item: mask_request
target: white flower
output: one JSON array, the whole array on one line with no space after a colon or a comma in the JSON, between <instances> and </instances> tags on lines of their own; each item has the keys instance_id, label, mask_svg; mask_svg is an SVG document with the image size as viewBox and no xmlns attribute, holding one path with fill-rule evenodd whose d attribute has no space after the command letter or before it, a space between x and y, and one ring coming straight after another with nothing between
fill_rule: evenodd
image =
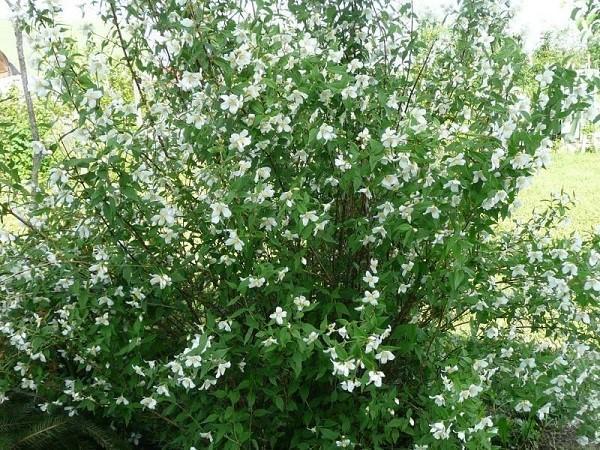
<instances>
[{"instance_id":1,"label":"white flower","mask_svg":"<svg viewBox=\"0 0 600 450\"><path fill-rule=\"evenodd\" d=\"M432 218L435 219L439 219L441 211L434 205L427 207L425 211L425 214L431 214Z\"/></svg>"},{"instance_id":2,"label":"white flower","mask_svg":"<svg viewBox=\"0 0 600 450\"><path fill-rule=\"evenodd\" d=\"M346 448L352 445L352 441L344 436L342 436L342 439L336 441L336 446L342 448Z\"/></svg>"},{"instance_id":3,"label":"white flower","mask_svg":"<svg viewBox=\"0 0 600 450\"><path fill-rule=\"evenodd\" d=\"M268 347L272 346L273 345L277 345L278 343L277 339L274 338L274 337L270 337L262 341L263 346Z\"/></svg>"},{"instance_id":4,"label":"white flower","mask_svg":"<svg viewBox=\"0 0 600 450\"><path fill-rule=\"evenodd\" d=\"M385 148L394 148L398 146L404 139L404 137L399 135L396 131L391 128L387 128L382 135L381 140L382 143Z\"/></svg>"},{"instance_id":5,"label":"white flower","mask_svg":"<svg viewBox=\"0 0 600 450\"><path fill-rule=\"evenodd\" d=\"M103 315L96 318L95 320L95 324L97 325L101 325L108 326L109 324L108 317L108 313L104 313Z\"/></svg>"},{"instance_id":6,"label":"white flower","mask_svg":"<svg viewBox=\"0 0 600 450\"><path fill-rule=\"evenodd\" d=\"M274 227L278 226L277 225L277 221L272 217L263 217L261 220L260 228L264 229L268 232L272 231Z\"/></svg>"},{"instance_id":7,"label":"white flower","mask_svg":"<svg viewBox=\"0 0 600 450\"><path fill-rule=\"evenodd\" d=\"M595 267L598 263L600 260L600 253L594 250L592 250L589 257L588 262L591 267Z\"/></svg>"},{"instance_id":8,"label":"white flower","mask_svg":"<svg viewBox=\"0 0 600 450\"><path fill-rule=\"evenodd\" d=\"M154 398L150 397L145 397L147 398L143 398L140 402L141 405L148 409L153 410L154 410L157 404L157 402Z\"/></svg>"},{"instance_id":9,"label":"white flower","mask_svg":"<svg viewBox=\"0 0 600 450\"><path fill-rule=\"evenodd\" d=\"M358 93L356 86L348 86L341 91L341 95L344 100L349 98L353 99L357 99Z\"/></svg>"},{"instance_id":10,"label":"white flower","mask_svg":"<svg viewBox=\"0 0 600 450\"><path fill-rule=\"evenodd\" d=\"M232 176L234 177L238 177L244 175L251 166L251 162L246 160L243 160L238 163L238 168L236 171L232 172Z\"/></svg>"},{"instance_id":11,"label":"white flower","mask_svg":"<svg viewBox=\"0 0 600 450\"><path fill-rule=\"evenodd\" d=\"M369 336L365 351L365 353L370 353L378 349L378 348L382 341L381 337L374 335L370 335L372 336Z\"/></svg>"},{"instance_id":12,"label":"white flower","mask_svg":"<svg viewBox=\"0 0 600 450\"><path fill-rule=\"evenodd\" d=\"M247 66L252 62L252 57L251 53L247 50L247 46L244 45L230 53L227 58L234 68L241 70Z\"/></svg>"},{"instance_id":13,"label":"white flower","mask_svg":"<svg viewBox=\"0 0 600 450\"><path fill-rule=\"evenodd\" d=\"M36 390L37 389L37 385L32 379L26 378L22 378L21 383L21 388L24 389Z\"/></svg>"},{"instance_id":14,"label":"white flower","mask_svg":"<svg viewBox=\"0 0 600 450\"><path fill-rule=\"evenodd\" d=\"M314 222L318 221L319 217L316 215L316 211L312 210L313 211L307 211L307 212L300 215L301 220L303 225L306 226L309 222L310 221Z\"/></svg>"},{"instance_id":15,"label":"white flower","mask_svg":"<svg viewBox=\"0 0 600 450\"><path fill-rule=\"evenodd\" d=\"M178 84L181 89L185 91L190 91L197 87L201 84L202 77L202 73L198 72L194 73L195 72L184 71Z\"/></svg>"},{"instance_id":16,"label":"white flower","mask_svg":"<svg viewBox=\"0 0 600 450\"><path fill-rule=\"evenodd\" d=\"M113 306L114 305L114 301L108 297L104 296L103 296L98 299L98 304L101 305L101 306L106 304L109 308Z\"/></svg>"},{"instance_id":17,"label":"white flower","mask_svg":"<svg viewBox=\"0 0 600 450\"><path fill-rule=\"evenodd\" d=\"M228 230L229 236L229 238L225 241L225 245L229 246L233 246L235 250L239 252L243 249L244 243L238 236L236 230Z\"/></svg>"},{"instance_id":18,"label":"white flower","mask_svg":"<svg viewBox=\"0 0 600 450\"><path fill-rule=\"evenodd\" d=\"M367 384L371 384L372 383L377 387L381 387L382 385L382 380L385 376L384 372L378 371L370 371L368 372L369 380Z\"/></svg>"},{"instance_id":19,"label":"white flower","mask_svg":"<svg viewBox=\"0 0 600 450\"><path fill-rule=\"evenodd\" d=\"M317 224L316 224L315 228L313 232L313 236L316 236L318 232L322 231L326 228L324 227L330 222L327 220L325 220L321 222Z\"/></svg>"},{"instance_id":20,"label":"white flower","mask_svg":"<svg viewBox=\"0 0 600 450\"><path fill-rule=\"evenodd\" d=\"M161 385L157 387L156 391L158 395L163 395L169 397L170 395L169 391L167 386L163 385Z\"/></svg>"},{"instance_id":21,"label":"white flower","mask_svg":"<svg viewBox=\"0 0 600 450\"><path fill-rule=\"evenodd\" d=\"M186 390L194 389L196 387L196 383L190 378L186 377L183 377L178 380L177 380L184 388Z\"/></svg>"},{"instance_id":22,"label":"white flower","mask_svg":"<svg viewBox=\"0 0 600 450\"><path fill-rule=\"evenodd\" d=\"M356 59L351 60L347 67L348 67L348 71L352 73L364 67L364 64L359 60L355 58Z\"/></svg>"},{"instance_id":23,"label":"white flower","mask_svg":"<svg viewBox=\"0 0 600 450\"><path fill-rule=\"evenodd\" d=\"M323 123L320 127L316 137L319 140L329 141L337 137L333 127L325 123Z\"/></svg>"},{"instance_id":24,"label":"white flower","mask_svg":"<svg viewBox=\"0 0 600 450\"><path fill-rule=\"evenodd\" d=\"M438 394L438 395L431 396L428 398L432 399L437 406L444 406L445 404L445 399L443 395L442 394Z\"/></svg>"},{"instance_id":25,"label":"white flower","mask_svg":"<svg viewBox=\"0 0 600 450\"><path fill-rule=\"evenodd\" d=\"M443 187L450 190L450 191L454 193L458 193L460 191L461 185L460 181L453 179L455 180L450 180L446 183L445 183Z\"/></svg>"},{"instance_id":26,"label":"white flower","mask_svg":"<svg viewBox=\"0 0 600 450\"><path fill-rule=\"evenodd\" d=\"M515 170L524 169L530 167L531 163L532 163L532 159L531 155L528 154L523 152L518 152L515 156L511 161L511 165Z\"/></svg>"},{"instance_id":27,"label":"white flower","mask_svg":"<svg viewBox=\"0 0 600 450\"><path fill-rule=\"evenodd\" d=\"M436 422L438 423L430 424L430 431L434 438L439 440L442 439L444 440L449 438L451 425L447 429L445 426L443 422Z\"/></svg>"},{"instance_id":28,"label":"white flower","mask_svg":"<svg viewBox=\"0 0 600 450\"><path fill-rule=\"evenodd\" d=\"M425 117L426 111L421 108L415 108L410 113L412 117L416 123L410 127L417 133L423 131L426 127L426 121Z\"/></svg>"},{"instance_id":29,"label":"white flower","mask_svg":"<svg viewBox=\"0 0 600 450\"><path fill-rule=\"evenodd\" d=\"M270 123L275 124L277 133L288 133L292 131L290 124L291 122L291 118L280 113L274 116L270 121Z\"/></svg>"},{"instance_id":30,"label":"white flower","mask_svg":"<svg viewBox=\"0 0 600 450\"><path fill-rule=\"evenodd\" d=\"M337 50L329 49L328 54L327 60L334 63L339 64L344 54L343 50Z\"/></svg>"},{"instance_id":31,"label":"white flower","mask_svg":"<svg viewBox=\"0 0 600 450\"><path fill-rule=\"evenodd\" d=\"M365 143L369 140L371 136L369 130L366 128L364 128L356 137L364 143Z\"/></svg>"},{"instance_id":32,"label":"white flower","mask_svg":"<svg viewBox=\"0 0 600 450\"><path fill-rule=\"evenodd\" d=\"M520 401L515 407L515 411L520 412L530 412L532 407L533 406L531 402L527 400L523 400L525 401Z\"/></svg>"},{"instance_id":33,"label":"white flower","mask_svg":"<svg viewBox=\"0 0 600 450\"><path fill-rule=\"evenodd\" d=\"M468 389L463 390L459 394L459 402L462 402L467 399L476 397L480 393L484 390L483 389L480 385L471 384Z\"/></svg>"},{"instance_id":34,"label":"white flower","mask_svg":"<svg viewBox=\"0 0 600 450\"><path fill-rule=\"evenodd\" d=\"M312 331L307 338L303 338L303 340L307 345L309 345L313 343L317 340L319 335L314 331Z\"/></svg>"},{"instance_id":35,"label":"white flower","mask_svg":"<svg viewBox=\"0 0 600 450\"><path fill-rule=\"evenodd\" d=\"M566 275L570 275L575 276L578 274L578 269L576 265L570 262L564 262L562 268L562 273Z\"/></svg>"},{"instance_id":36,"label":"white flower","mask_svg":"<svg viewBox=\"0 0 600 450\"><path fill-rule=\"evenodd\" d=\"M186 367L190 367L197 368L201 366L202 362L202 357L199 355L190 355L192 356L187 356L185 360L185 365Z\"/></svg>"},{"instance_id":37,"label":"white flower","mask_svg":"<svg viewBox=\"0 0 600 450\"><path fill-rule=\"evenodd\" d=\"M475 384L471 384L468 389L469 393L471 397L475 397L480 394L483 390L483 387L480 386Z\"/></svg>"},{"instance_id":38,"label":"white flower","mask_svg":"<svg viewBox=\"0 0 600 450\"><path fill-rule=\"evenodd\" d=\"M393 109L398 109L399 106L398 101L398 97L395 91L393 94L389 96L387 101L386 103L386 107Z\"/></svg>"},{"instance_id":39,"label":"white flower","mask_svg":"<svg viewBox=\"0 0 600 450\"><path fill-rule=\"evenodd\" d=\"M231 94L229 95L221 95L222 102L221 104L221 108L223 111L227 111L231 114L236 114L243 105L243 97L240 95Z\"/></svg>"},{"instance_id":40,"label":"white flower","mask_svg":"<svg viewBox=\"0 0 600 450\"><path fill-rule=\"evenodd\" d=\"M99 53L98 54L94 54L89 57L89 72L101 79L105 78L109 71L107 61L107 56L103 54Z\"/></svg>"},{"instance_id":41,"label":"white flower","mask_svg":"<svg viewBox=\"0 0 600 450\"><path fill-rule=\"evenodd\" d=\"M38 141L33 141L31 142L33 151L33 155L36 156L40 155L43 156L51 154L51 151L50 151L46 148L42 142Z\"/></svg>"},{"instance_id":42,"label":"white flower","mask_svg":"<svg viewBox=\"0 0 600 450\"><path fill-rule=\"evenodd\" d=\"M301 40L297 43L300 51L301 56L305 57L310 56L322 53L318 45L318 41L307 33L305 33Z\"/></svg>"},{"instance_id":43,"label":"white flower","mask_svg":"<svg viewBox=\"0 0 600 450\"><path fill-rule=\"evenodd\" d=\"M278 271L277 277L277 281L279 282L282 281L285 277L285 275L289 272L289 268L288 267L284 267Z\"/></svg>"},{"instance_id":44,"label":"white flower","mask_svg":"<svg viewBox=\"0 0 600 450\"><path fill-rule=\"evenodd\" d=\"M154 225L163 226L175 224L176 216L178 213L177 209L173 207L168 206L160 209L159 214L154 215L151 219L152 224Z\"/></svg>"},{"instance_id":45,"label":"white flower","mask_svg":"<svg viewBox=\"0 0 600 450\"><path fill-rule=\"evenodd\" d=\"M499 331L498 329L494 327L491 327L486 330L486 336L491 339L495 339L499 335Z\"/></svg>"},{"instance_id":46,"label":"white flower","mask_svg":"<svg viewBox=\"0 0 600 450\"><path fill-rule=\"evenodd\" d=\"M187 18L180 20L181 25L187 28L190 28L194 26L194 21L188 18Z\"/></svg>"},{"instance_id":47,"label":"white flower","mask_svg":"<svg viewBox=\"0 0 600 450\"><path fill-rule=\"evenodd\" d=\"M549 414L550 412L551 404L549 403L547 403L539 409L537 413L539 420L544 420L545 416Z\"/></svg>"},{"instance_id":48,"label":"white flower","mask_svg":"<svg viewBox=\"0 0 600 450\"><path fill-rule=\"evenodd\" d=\"M263 277L258 278L254 277L248 277L248 287L251 288L259 288L263 286L267 280Z\"/></svg>"},{"instance_id":49,"label":"white flower","mask_svg":"<svg viewBox=\"0 0 600 450\"><path fill-rule=\"evenodd\" d=\"M306 297L301 295L302 296L299 296L295 297L293 301L299 311L301 311L305 308L309 306L310 306L310 301L307 300Z\"/></svg>"},{"instance_id":50,"label":"white flower","mask_svg":"<svg viewBox=\"0 0 600 450\"><path fill-rule=\"evenodd\" d=\"M260 180L265 180L269 178L271 174L271 168L269 167L261 167L256 170L255 178L254 181L257 182Z\"/></svg>"},{"instance_id":51,"label":"white flower","mask_svg":"<svg viewBox=\"0 0 600 450\"><path fill-rule=\"evenodd\" d=\"M282 325L284 320L287 316L287 312L282 309L282 308L278 306L275 311L275 312L270 315L269 317L274 320L278 325Z\"/></svg>"},{"instance_id":52,"label":"white flower","mask_svg":"<svg viewBox=\"0 0 600 450\"><path fill-rule=\"evenodd\" d=\"M490 416L487 416L483 418L472 428L475 432L483 430L487 427L493 427L493 422Z\"/></svg>"},{"instance_id":53,"label":"white flower","mask_svg":"<svg viewBox=\"0 0 600 450\"><path fill-rule=\"evenodd\" d=\"M128 406L129 402L126 398L121 395L115 399L116 401L115 403L118 405L122 404L126 406L127 404Z\"/></svg>"},{"instance_id":54,"label":"white flower","mask_svg":"<svg viewBox=\"0 0 600 450\"><path fill-rule=\"evenodd\" d=\"M393 175L386 175L383 179L381 183L382 187L389 190L396 190L400 187L399 181L397 176L392 174Z\"/></svg>"},{"instance_id":55,"label":"white flower","mask_svg":"<svg viewBox=\"0 0 600 450\"><path fill-rule=\"evenodd\" d=\"M326 90L321 91L319 95L319 97L320 101L327 105L330 101L333 96L333 92L329 89L324 89Z\"/></svg>"},{"instance_id":56,"label":"white flower","mask_svg":"<svg viewBox=\"0 0 600 450\"><path fill-rule=\"evenodd\" d=\"M244 89L244 95L249 99L255 99L259 97L260 93L260 88L258 85L252 84L253 85L246 86Z\"/></svg>"},{"instance_id":57,"label":"white flower","mask_svg":"<svg viewBox=\"0 0 600 450\"><path fill-rule=\"evenodd\" d=\"M464 158L464 153L460 153L454 157L449 158L446 162L448 166L448 167L459 166L463 166L467 163L466 162Z\"/></svg>"},{"instance_id":58,"label":"white flower","mask_svg":"<svg viewBox=\"0 0 600 450\"><path fill-rule=\"evenodd\" d=\"M391 361L395 359L395 357L392 352L385 350L383 350L383 351L377 354L376 354L375 358L380 361L381 364L385 364L389 361Z\"/></svg>"},{"instance_id":59,"label":"white flower","mask_svg":"<svg viewBox=\"0 0 600 450\"><path fill-rule=\"evenodd\" d=\"M216 385L217 381L216 379L206 379L199 389L202 390L207 390L211 388L209 387Z\"/></svg>"},{"instance_id":60,"label":"white flower","mask_svg":"<svg viewBox=\"0 0 600 450\"><path fill-rule=\"evenodd\" d=\"M231 363L228 361L226 362L225 362L218 364L216 376L217 379L221 377L225 372L226 370L227 369L231 367Z\"/></svg>"},{"instance_id":61,"label":"white flower","mask_svg":"<svg viewBox=\"0 0 600 450\"><path fill-rule=\"evenodd\" d=\"M199 435L201 438L206 439L211 443L213 442L212 432L200 432Z\"/></svg>"},{"instance_id":62,"label":"white flower","mask_svg":"<svg viewBox=\"0 0 600 450\"><path fill-rule=\"evenodd\" d=\"M84 96L84 100L83 105L87 104L88 108L93 108L97 106L97 101L103 96L102 91L99 90L89 89L85 92Z\"/></svg>"},{"instance_id":63,"label":"white flower","mask_svg":"<svg viewBox=\"0 0 600 450\"><path fill-rule=\"evenodd\" d=\"M229 147L230 150L235 150L239 152L243 152L246 147L251 144L251 139L247 130L243 130L239 133L233 133L230 138L230 142Z\"/></svg>"},{"instance_id":64,"label":"white flower","mask_svg":"<svg viewBox=\"0 0 600 450\"><path fill-rule=\"evenodd\" d=\"M265 199L273 197L275 192L272 184L267 184L262 187L262 188L258 193L257 195L256 202L260 204L260 203L264 202Z\"/></svg>"},{"instance_id":65,"label":"white flower","mask_svg":"<svg viewBox=\"0 0 600 450\"><path fill-rule=\"evenodd\" d=\"M222 330L227 332L231 332L231 328L232 322L231 320L220 320L217 325L219 330Z\"/></svg>"},{"instance_id":66,"label":"white flower","mask_svg":"<svg viewBox=\"0 0 600 450\"><path fill-rule=\"evenodd\" d=\"M163 289L172 284L172 280L171 279L168 275L164 274L153 274L151 275L150 284L153 285L158 285L160 289Z\"/></svg>"},{"instance_id":67,"label":"white flower","mask_svg":"<svg viewBox=\"0 0 600 450\"><path fill-rule=\"evenodd\" d=\"M554 76L554 72L548 69L545 69L544 73L538 74L535 78L535 80L539 82L542 88L552 83L552 81Z\"/></svg>"},{"instance_id":68,"label":"white flower","mask_svg":"<svg viewBox=\"0 0 600 450\"><path fill-rule=\"evenodd\" d=\"M231 217L231 212L229 208L225 203L217 202L210 205L212 210L211 217L211 222L215 224L219 224L221 217L226 218Z\"/></svg>"},{"instance_id":69,"label":"white flower","mask_svg":"<svg viewBox=\"0 0 600 450\"><path fill-rule=\"evenodd\" d=\"M369 285L369 287L374 288L376 283L379 281L379 277L376 276L372 274L371 273L370 271L366 271L366 273L364 277L363 276L363 281Z\"/></svg>"},{"instance_id":70,"label":"white flower","mask_svg":"<svg viewBox=\"0 0 600 450\"><path fill-rule=\"evenodd\" d=\"M356 363L355 359L351 359L343 362L332 361L333 366L333 370L332 375L340 375L345 377L349 377L350 371L356 370Z\"/></svg>"},{"instance_id":71,"label":"white flower","mask_svg":"<svg viewBox=\"0 0 600 450\"><path fill-rule=\"evenodd\" d=\"M584 290L588 290L592 289L597 292L600 292L600 279L588 277L584 285Z\"/></svg>"},{"instance_id":72,"label":"white flower","mask_svg":"<svg viewBox=\"0 0 600 450\"><path fill-rule=\"evenodd\" d=\"M344 172L351 169L352 168L352 164L348 162L344 159L344 155L338 153L334 161L334 163L335 167L339 168L342 172Z\"/></svg>"},{"instance_id":73,"label":"white flower","mask_svg":"<svg viewBox=\"0 0 600 450\"><path fill-rule=\"evenodd\" d=\"M345 380L341 382L341 388L344 390L349 392L353 392L356 387L359 387L363 384L358 380Z\"/></svg>"},{"instance_id":74,"label":"white flower","mask_svg":"<svg viewBox=\"0 0 600 450\"><path fill-rule=\"evenodd\" d=\"M363 303L370 304L374 306L378 305L378 300L380 296L380 294L378 290L374 290L373 292L367 291L365 291L362 301Z\"/></svg>"}]
</instances>

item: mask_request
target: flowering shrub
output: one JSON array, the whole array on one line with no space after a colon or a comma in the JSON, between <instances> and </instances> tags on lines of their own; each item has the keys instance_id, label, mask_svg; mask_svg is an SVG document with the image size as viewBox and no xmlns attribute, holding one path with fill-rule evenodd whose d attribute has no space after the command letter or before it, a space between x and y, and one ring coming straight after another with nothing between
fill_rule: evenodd
<instances>
[{"instance_id":1,"label":"flowering shrub","mask_svg":"<svg viewBox=\"0 0 600 450\"><path fill-rule=\"evenodd\" d=\"M600 235L555 237L550 228L564 215L569 198L559 197L529 222L501 234L495 225L509 215L517 194L549 159L551 139L566 116L587 109L600 81L554 64L539 76L532 99L514 87L523 59L518 41L505 30L510 14L503 2L466 0L440 30L418 20L408 1L385 7L362 1L258 1L242 7L231 1L164 0L153 2L108 0L100 3L102 20L111 31L88 59L81 56L50 2L31 2L18 18L31 36L45 80L38 88L72 111L72 128L56 150L62 155L39 192L15 197L2 208L22 223L20 230L0 232L1 289L0 328L3 338L2 399L15 390L34 392L43 411L108 417L148 448L419 448L482 448L520 446L551 422L576 429L580 442L599 442L599 355ZM127 101L111 82L111 69L131 75L136 100ZM593 1L577 13L585 26L595 27Z\"/></svg>"}]
</instances>

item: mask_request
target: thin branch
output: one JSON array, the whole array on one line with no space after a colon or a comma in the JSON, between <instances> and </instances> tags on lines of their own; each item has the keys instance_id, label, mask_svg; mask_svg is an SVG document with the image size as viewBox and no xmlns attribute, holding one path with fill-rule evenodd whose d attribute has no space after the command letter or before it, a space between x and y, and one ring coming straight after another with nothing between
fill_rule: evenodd
<instances>
[{"instance_id":1,"label":"thin branch","mask_svg":"<svg viewBox=\"0 0 600 450\"><path fill-rule=\"evenodd\" d=\"M32 100L28 85L28 75L24 52L23 39L23 33L21 28L18 23L18 19L15 19L13 24L15 36L19 67L24 97L27 109L29 124L33 141L40 141L39 131ZM38 190L39 182L39 173L43 155L40 153L34 153L32 163L31 179L33 186L33 194ZM7 4L15 13L20 7L20 0L17 0L16 4L8 0L5 0Z\"/></svg>"}]
</instances>

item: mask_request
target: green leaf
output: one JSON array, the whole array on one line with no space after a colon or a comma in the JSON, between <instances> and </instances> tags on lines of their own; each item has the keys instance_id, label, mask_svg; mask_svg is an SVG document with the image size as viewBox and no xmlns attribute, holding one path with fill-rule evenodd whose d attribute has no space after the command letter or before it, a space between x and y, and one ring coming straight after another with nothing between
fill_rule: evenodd
<instances>
[{"instance_id":1,"label":"green leaf","mask_svg":"<svg viewBox=\"0 0 600 450\"><path fill-rule=\"evenodd\" d=\"M276 396L274 400L274 402L276 406L280 411L284 411L285 407L284 405L284 401L280 396Z\"/></svg>"}]
</instances>

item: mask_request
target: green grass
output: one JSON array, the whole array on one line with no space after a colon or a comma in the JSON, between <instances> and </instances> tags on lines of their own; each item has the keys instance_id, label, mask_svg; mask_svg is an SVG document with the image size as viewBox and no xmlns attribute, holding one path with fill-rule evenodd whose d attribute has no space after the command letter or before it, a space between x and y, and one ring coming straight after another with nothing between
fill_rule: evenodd
<instances>
[{"instance_id":1,"label":"green grass","mask_svg":"<svg viewBox=\"0 0 600 450\"><path fill-rule=\"evenodd\" d=\"M542 171L533 179L533 184L521 193L519 198L522 202L522 206L515 212L515 217L519 219L527 219L536 207L543 207L543 200L548 200L553 192L559 193L563 190L574 198L576 204L569 212L573 229L582 232L592 231L596 225L600 225L600 152L590 153L569 153L560 151L554 153L549 168Z\"/></svg>"}]
</instances>

